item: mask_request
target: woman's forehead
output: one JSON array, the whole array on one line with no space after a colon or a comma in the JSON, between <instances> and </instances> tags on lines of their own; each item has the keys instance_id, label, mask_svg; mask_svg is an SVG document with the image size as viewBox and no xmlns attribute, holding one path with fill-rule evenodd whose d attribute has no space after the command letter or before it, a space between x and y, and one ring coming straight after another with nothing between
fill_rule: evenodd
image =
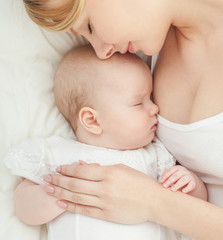
<instances>
[{"instance_id":1,"label":"woman's forehead","mask_svg":"<svg viewBox=\"0 0 223 240\"><path fill-rule=\"evenodd\" d=\"M72 32L78 33L83 27L83 25L87 24L88 17L86 11L84 7L80 15L76 21L73 25L72 28Z\"/></svg>"}]
</instances>

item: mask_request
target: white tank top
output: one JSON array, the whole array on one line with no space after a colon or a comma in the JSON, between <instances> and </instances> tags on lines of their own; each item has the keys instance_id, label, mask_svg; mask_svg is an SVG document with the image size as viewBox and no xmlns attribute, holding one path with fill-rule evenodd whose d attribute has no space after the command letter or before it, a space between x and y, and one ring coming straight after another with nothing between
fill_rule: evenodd
<instances>
[{"instance_id":1,"label":"white tank top","mask_svg":"<svg viewBox=\"0 0 223 240\"><path fill-rule=\"evenodd\" d=\"M157 135L164 144L170 153L176 158L179 163L195 172L206 184L207 186L209 197L209 201L217 205L223 206L223 113L221 113L212 117L187 125L174 123L167 120L160 116L158 116L159 124L157 132Z\"/></svg>"}]
</instances>

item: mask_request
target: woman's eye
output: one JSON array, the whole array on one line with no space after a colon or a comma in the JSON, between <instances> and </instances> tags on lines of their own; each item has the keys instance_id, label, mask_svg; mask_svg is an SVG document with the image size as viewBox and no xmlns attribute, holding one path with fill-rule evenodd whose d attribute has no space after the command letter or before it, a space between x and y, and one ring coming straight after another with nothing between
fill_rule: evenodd
<instances>
[{"instance_id":1,"label":"woman's eye","mask_svg":"<svg viewBox=\"0 0 223 240\"><path fill-rule=\"evenodd\" d=\"M88 30L91 35L92 33L92 29L90 23L88 23Z\"/></svg>"}]
</instances>

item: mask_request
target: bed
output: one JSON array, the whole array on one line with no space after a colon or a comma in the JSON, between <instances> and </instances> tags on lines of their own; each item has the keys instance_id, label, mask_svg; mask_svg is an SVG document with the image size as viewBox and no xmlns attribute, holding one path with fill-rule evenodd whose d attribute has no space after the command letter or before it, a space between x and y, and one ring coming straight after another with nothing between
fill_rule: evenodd
<instances>
[{"instance_id":1,"label":"bed","mask_svg":"<svg viewBox=\"0 0 223 240\"><path fill-rule=\"evenodd\" d=\"M40 227L34 227L23 224L16 218L14 213L13 194L15 187L22 180L17 177L13 176L4 165L3 160L5 153L13 146L25 138L33 136L39 136L46 137L55 134L67 138L73 138L75 137L69 125L59 113L54 103L53 88L53 78L55 69L62 56L72 48L78 45L83 45L87 43L84 39L79 36L72 36L67 33L63 33L59 34L45 31L34 24L28 17L25 11L22 0L0 0L1 4L0 13L0 74L0 177L0 240L46 240L46 230L44 226Z\"/></svg>"}]
</instances>

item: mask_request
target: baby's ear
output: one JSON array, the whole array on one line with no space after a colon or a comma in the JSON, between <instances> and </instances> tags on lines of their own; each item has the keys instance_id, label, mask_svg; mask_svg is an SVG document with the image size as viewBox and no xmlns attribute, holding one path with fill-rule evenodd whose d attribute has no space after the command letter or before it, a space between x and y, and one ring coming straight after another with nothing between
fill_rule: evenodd
<instances>
[{"instance_id":1,"label":"baby's ear","mask_svg":"<svg viewBox=\"0 0 223 240\"><path fill-rule=\"evenodd\" d=\"M84 128L89 132L96 135L100 135L102 132L102 130L98 122L98 116L97 111L89 107L84 107L80 110L79 115L79 120Z\"/></svg>"}]
</instances>

